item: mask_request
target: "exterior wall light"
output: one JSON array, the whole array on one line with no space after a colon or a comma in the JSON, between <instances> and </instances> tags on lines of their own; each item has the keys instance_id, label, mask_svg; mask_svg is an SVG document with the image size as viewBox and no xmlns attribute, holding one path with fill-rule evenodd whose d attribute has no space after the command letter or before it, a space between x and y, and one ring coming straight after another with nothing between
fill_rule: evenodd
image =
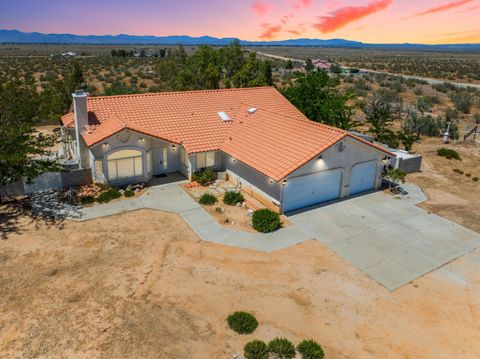
<instances>
[{"instance_id":1,"label":"exterior wall light","mask_svg":"<svg viewBox=\"0 0 480 359\"><path fill-rule=\"evenodd\" d=\"M317 158L320 160L324 159L323 158L323 155L321 155Z\"/></svg>"},{"instance_id":2,"label":"exterior wall light","mask_svg":"<svg viewBox=\"0 0 480 359\"><path fill-rule=\"evenodd\" d=\"M103 147L108 147L108 143L103 143Z\"/></svg>"},{"instance_id":3,"label":"exterior wall light","mask_svg":"<svg viewBox=\"0 0 480 359\"><path fill-rule=\"evenodd\" d=\"M287 180L283 180L282 183L283 187L284 186L287 184Z\"/></svg>"},{"instance_id":4,"label":"exterior wall light","mask_svg":"<svg viewBox=\"0 0 480 359\"><path fill-rule=\"evenodd\" d=\"M272 178L269 178L269 181L272 185L274 181Z\"/></svg>"},{"instance_id":5,"label":"exterior wall light","mask_svg":"<svg viewBox=\"0 0 480 359\"><path fill-rule=\"evenodd\" d=\"M171 149L172 147L172 151L175 151L176 149L176 145L174 144L173 143Z\"/></svg>"},{"instance_id":6,"label":"exterior wall light","mask_svg":"<svg viewBox=\"0 0 480 359\"><path fill-rule=\"evenodd\" d=\"M140 142L144 142L146 140L144 138L140 138L139 140Z\"/></svg>"}]
</instances>

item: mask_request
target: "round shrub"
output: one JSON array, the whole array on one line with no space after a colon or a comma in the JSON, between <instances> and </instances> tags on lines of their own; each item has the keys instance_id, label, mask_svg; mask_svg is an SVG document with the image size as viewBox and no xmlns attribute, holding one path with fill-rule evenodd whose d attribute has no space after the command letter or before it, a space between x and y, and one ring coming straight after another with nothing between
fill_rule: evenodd
<instances>
[{"instance_id":1,"label":"round shrub","mask_svg":"<svg viewBox=\"0 0 480 359\"><path fill-rule=\"evenodd\" d=\"M265 233L269 233L275 231L280 228L281 222L279 214L272 211L268 209L261 209L255 211L252 216L252 222L253 228L259 232Z\"/></svg>"},{"instance_id":2,"label":"round shrub","mask_svg":"<svg viewBox=\"0 0 480 359\"><path fill-rule=\"evenodd\" d=\"M224 196L223 202L228 205L234 206L238 203L242 203L244 202L244 198L242 194L239 192L231 191L227 191Z\"/></svg>"},{"instance_id":3,"label":"round shrub","mask_svg":"<svg viewBox=\"0 0 480 359\"><path fill-rule=\"evenodd\" d=\"M302 359L323 359L324 357L324 352L321 346L316 342L312 339L307 339L309 340L304 340L297 346L297 350L300 354Z\"/></svg>"},{"instance_id":4,"label":"round shrub","mask_svg":"<svg viewBox=\"0 0 480 359\"><path fill-rule=\"evenodd\" d=\"M127 197L133 197L135 194L133 190L131 189L126 189L124 193L124 196Z\"/></svg>"},{"instance_id":5,"label":"round shrub","mask_svg":"<svg viewBox=\"0 0 480 359\"><path fill-rule=\"evenodd\" d=\"M460 156L458 152L454 150L446 148L441 148L437 150L437 154L440 156L445 157L448 159L452 159L460 160Z\"/></svg>"},{"instance_id":6,"label":"round shrub","mask_svg":"<svg viewBox=\"0 0 480 359\"><path fill-rule=\"evenodd\" d=\"M249 334L253 333L258 326L258 322L255 317L251 314L246 312L238 311L227 317L227 322L230 328L239 334Z\"/></svg>"},{"instance_id":7,"label":"round shrub","mask_svg":"<svg viewBox=\"0 0 480 359\"><path fill-rule=\"evenodd\" d=\"M87 205L91 204L95 202L95 197L91 195L84 195L79 197L79 200L82 205Z\"/></svg>"},{"instance_id":8,"label":"round shrub","mask_svg":"<svg viewBox=\"0 0 480 359\"><path fill-rule=\"evenodd\" d=\"M97 198L97 202L102 203L107 203L114 199L120 198L121 197L121 193L115 188L111 188L106 191L101 193Z\"/></svg>"},{"instance_id":9,"label":"round shrub","mask_svg":"<svg viewBox=\"0 0 480 359\"><path fill-rule=\"evenodd\" d=\"M288 339L284 338L276 338L269 342L268 347L270 353L274 355L279 359L291 359L295 357L296 351L294 346Z\"/></svg>"},{"instance_id":10,"label":"round shrub","mask_svg":"<svg viewBox=\"0 0 480 359\"><path fill-rule=\"evenodd\" d=\"M268 347L267 344L262 341L258 340L254 340L252 341L247 343L244 347L244 357L247 359L268 359L269 355Z\"/></svg>"},{"instance_id":11,"label":"round shrub","mask_svg":"<svg viewBox=\"0 0 480 359\"><path fill-rule=\"evenodd\" d=\"M192 175L192 180L197 182L204 186L213 181L214 179L214 173L212 169L204 169L197 172Z\"/></svg>"},{"instance_id":12,"label":"round shrub","mask_svg":"<svg viewBox=\"0 0 480 359\"><path fill-rule=\"evenodd\" d=\"M203 205L212 205L216 204L218 200L217 199L214 195L206 192L207 193L203 193L201 197L199 199L199 203Z\"/></svg>"}]
</instances>

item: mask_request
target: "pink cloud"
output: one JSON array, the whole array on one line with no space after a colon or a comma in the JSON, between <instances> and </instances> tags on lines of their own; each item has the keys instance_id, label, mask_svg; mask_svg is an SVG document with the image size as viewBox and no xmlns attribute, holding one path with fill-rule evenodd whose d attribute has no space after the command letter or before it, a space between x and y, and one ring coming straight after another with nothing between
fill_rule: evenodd
<instances>
[{"instance_id":1,"label":"pink cloud","mask_svg":"<svg viewBox=\"0 0 480 359\"><path fill-rule=\"evenodd\" d=\"M314 24L314 27L318 30L324 33L328 33L333 32L351 23L359 20L373 14L384 10L392 4L395 0L377 0L371 2L364 6L349 6L341 8L332 12L327 16L319 16L319 23Z\"/></svg>"},{"instance_id":2,"label":"pink cloud","mask_svg":"<svg viewBox=\"0 0 480 359\"><path fill-rule=\"evenodd\" d=\"M264 31L260 36L261 39L271 39L275 37L282 29L282 26L280 25L262 24L262 26L264 29Z\"/></svg>"},{"instance_id":3,"label":"pink cloud","mask_svg":"<svg viewBox=\"0 0 480 359\"><path fill-rule=\"evenodd\" d=\"M270 6L266 3L262 1L255 1L251 6L252 10L259 15L262 16L266 15L270 10Z\"/></svg>"},{"instance_id":4,"label":"pink cloud","mask_svg":"<svg viewBox=\"0 0 480 359\"><path fill-rule=\"evenodd\" d=\"M295 35L300 36L301 34L299 31L295 30L287 30L288 33Z\"/></svg>"},{"instance_id":5,"label":"pink cloud","mask_svg":"<svg viewBox=\"0 0 480 359\"><path fill-rule=\"evenodd\" d=\"M440 12L444 12L454 8L459 7L465 4L472 2L476 0L456 0L458 1L453 1L445 4L430 8L424 11L415 14L414 16L423 16L431 14Z\"/></svg>"},{"instance_id":6,"label":"pink cloud","mask_svg":"<svg viewBox=\"0 0 480 359\"><path fill-rule=\"evenodd\" d=\"M296 0L293 4L293 8L295 9L299 9L305 7L310 7L312 5L313 1L314 0Z\"/></svg>"}]
</instances>

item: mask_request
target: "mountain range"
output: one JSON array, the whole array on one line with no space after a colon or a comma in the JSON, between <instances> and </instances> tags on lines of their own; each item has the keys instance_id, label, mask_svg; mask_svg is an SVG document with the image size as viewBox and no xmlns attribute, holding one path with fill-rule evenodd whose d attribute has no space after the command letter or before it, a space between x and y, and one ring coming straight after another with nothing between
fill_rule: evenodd
<instances>
[{"instance_id":1,"label":"mountain range","mask_svg":"<svg viewBox=\"0 0 480 359\"><path fill-rule=\"evenodd\" d=\"M246 46L280 46L325 47L357 48L378 49L409 50L461 51L480 51L480 44L444 44L434 45L405 43L401 44L372 44L342 39L327 39L329 40L303 38L273 41L251 41L241 40L234 38L219 38L207 36L193 37L185 35L181 36L142 36L122 34L118 35L86 35L64 34L48 34L37 32L23 32L16 30L0 30L0 43L30 44L34 43L49 44L112 44L125 45L129 44L142 45L205 45L222 46L227 45L234 40L239 40L241 45Z\"/></svg>"}]
</instances>

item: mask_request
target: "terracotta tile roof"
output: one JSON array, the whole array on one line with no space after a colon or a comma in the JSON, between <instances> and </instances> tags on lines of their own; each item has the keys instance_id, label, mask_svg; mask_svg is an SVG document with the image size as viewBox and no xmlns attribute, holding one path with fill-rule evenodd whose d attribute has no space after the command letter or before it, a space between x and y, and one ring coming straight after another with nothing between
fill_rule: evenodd
<instances>
[{"instance_id":1,"label":"terracotta tile roof","mask_svg":"<svg viewBox=\"0 0 480 359\"><path fill-rule=\"evenodd\" d=\"M91 147L123 129L128 129L170 142L183 145L188 153L221 150L274 180L279 181L343 138L349 136L390 155L394 156L383 148L370 143L339 129L310 121L273 87L158 93L119 96L87 97L89 124L82 135L87 145ZM62 117L62 122L65 126L74 127L73 112ZM218 112L224 112L231 120L225 121L220 118ZM258 109L253 113L249 113L247 109L254 108Z\"/></svg>"},{"instance_id":2,"label":"terracotta tile roof","mask_svg":"<svg viewBox=\"0 0 480 359\"><path fill-rule=\"evenodd\" d=\"M246 103L288 114L293 117L303 117L302 113L287 100L273 87L259 87L253 88L175 92L153 93L118 96L88 97L87 102L90 123L99 123L103 136L83 136L88 146L92 146L108 137L108 129L111 128L111 135L117 131L117 122L110 120L115 117L125 123L125 128L137 131L175 143L181 143L188 153L192 153L218 149L223 141L231 123L222 121L218 116L218 112L224 112L232 118L242 103ZM62 119L63 124L72 126L73 114L67 114Z\"/></svg>"},{"instance_id":3,"label":"terracotta tile roof","mask_svg":"<svg viewBox=\"0 0 480 359\"><path fill-rule=\"evenodd\" d=\"M227 138L223 144L221 150L251 167L277 181L282 179L346 136L344 131L328 126L313 122L305 118L294 118L275 112L266 109L258 108L256 112L251 114L247 111L250 106L244 105L236 115Z\"/></svg>"}]
</instances>

